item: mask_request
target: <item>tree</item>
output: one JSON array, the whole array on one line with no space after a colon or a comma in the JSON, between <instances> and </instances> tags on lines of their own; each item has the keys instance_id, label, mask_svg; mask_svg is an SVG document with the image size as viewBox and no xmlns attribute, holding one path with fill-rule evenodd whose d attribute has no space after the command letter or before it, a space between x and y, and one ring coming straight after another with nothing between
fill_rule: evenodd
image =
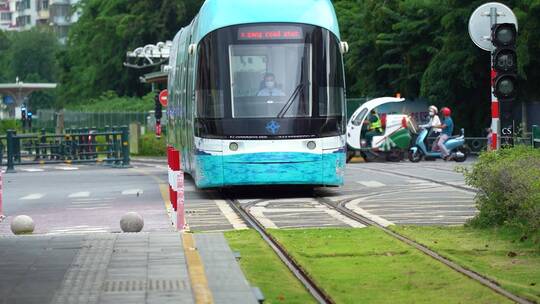
<instances>
[{"instance_id":1,"label":"tree","mask_svg":"<svg viewBox=\"0 0 540 304\"><path fill-rule=\"evenodd\" d=\"M10 44L8 37L5 32L0 30L0 82L5 82L7 79L7 72L8 68L7 63L8 62L7 55L7 51L9 50Z\"/></svg>"},{"instance_id":2,"label":"tree","mask_svg":"<svg viewBox=\"0 0 540 304\"><path fill-rule=\"evenodd\" d=\"M75 102L97 97L103 92L113 90L120 95L144 95L145 90L138 80L141 75L152 70L129 70L123 66L126 52L137 47L172 39L178 30L190 22L201 4L202 0L187 0L183 1L167 0L162 1L152 0L119 0L115 1L103 0L82 0L79 7L82 12L80 19L70 30L67 51L61 54L63 58L61 83L62 99L67 102Z\"/></svg>"},{"instance_id":3,"label":"tree","mask_svg":"<svg viewBox=\"0 0 540 304\"><path fill-rule=\"evenodd\" d=\"M13 33L11 40L11 44L8 52L9 64L9 78L13 80L18 76L21 81L30 82L55 82L57 73L56 56L59 46L59 44L54 34L45 30L35 29L32 30Z\"/></svg>"},{"instance_id":4,"label":"tree","mask_svg":"<svg viewBox=\"0 0 540 304\"><path fill-rule=\"evenodd\" d=\"M386 96L401 92L403 96L410 98L423 98L439 106L449 106L454 108L456 124L467 129L469 134L479 135L484 128L490 124L490 54L476 47L470 39L468 33L468 20L472 12L485 1L437 0L334 0L344 40L348 41L351 47L351 52L345 56L346 71L349 96ZM518 51L519 76L521 83L519 101L540 100L540 92L536 85L540 80L540 0L505 1L515 12L519 20Z\"/></svg>"},{"instance_id":5,"label":"tree","mask_svg":"<svg viewBox=\"0 0 540 304\"><path fill-rule=\"evenodd\" d=\"M59 49L59 44L54 34L42 28L28 31L3 33L5 32L0 32L0 82L15 82L16 78L24 82L41 82L54 83L57 79L57 69L56 54ZM48 91L49 92L36 92L30 96L30 102L34 111L38 108L43 107L53 107L56 93Z\"/></svg>"}]
</instances>

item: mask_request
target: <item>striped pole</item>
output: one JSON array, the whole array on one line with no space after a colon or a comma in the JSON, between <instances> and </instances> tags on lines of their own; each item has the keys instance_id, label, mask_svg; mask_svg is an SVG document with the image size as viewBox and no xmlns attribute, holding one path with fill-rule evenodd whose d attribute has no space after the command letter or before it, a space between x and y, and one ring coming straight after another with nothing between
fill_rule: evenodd
<instances>
[{"instance_id":1,"label":"striped pole","mask_svg":"<svg viewBox=\"0 0 540 304\"><path fill-rule=\"evenodd\" d=\"M491 107L492 117L492 123L491 127L492 133L492 149L496 150L500 149L501 127L500 122L500 107L499 102L494 93L495 91L494 84L495 86L495 78L497 77L497 73L494 69L493 63L494 55L494 50L491 53L491 97L492 103ZM490 7L490 26L491 30L496 23L497 25L497 19L498 15L496 7Z\"/></svg>"},{"instance_id":2,"label":"striped pole","mask_svg":"<svg viewBox=\"0 0 540 304\"><path fill-rule=\"evenodd\" d=\"M494 93L495 88L494 87L494 82L497 75L496 71L494 69L492 65L491 72L491 98L492 102L491 104L492 122L491 126L492 134L491 133L492 139L492 147L491 145L492 150L496 150L500 149L500 136L501 132L500 119L500 107L499 102L496 97Z\"/></svg>"}]
</instances>

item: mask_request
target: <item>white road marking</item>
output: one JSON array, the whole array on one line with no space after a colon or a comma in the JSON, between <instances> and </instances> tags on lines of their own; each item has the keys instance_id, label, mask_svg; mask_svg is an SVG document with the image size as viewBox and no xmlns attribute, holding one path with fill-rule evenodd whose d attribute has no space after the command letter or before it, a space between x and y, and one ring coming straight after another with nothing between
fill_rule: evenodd
<instances>
[{"instance_id":1,"label":"white road marking","mask_svg":"<svg viewBox=\"0 0 540 304\"><path fill-rule=\"evenodd\" d=\"M104 233L109 231L110 227L98 226L99 227L85 226L74 226L72 227L64 227L57 229L52 230L46 235L67 234L74 234L93 233Z\"/></svg>"},{"instance_id":2,"label":"white road marking","mask_svg":"<svg viewBox=\"0 0 540 304\"><path fill-rule=\"evenodd\" d=\"M106 209L110 209L113 207L109 206L96 206L94 207L68 207L65 209L76 210L93 210Z\"/></svg>"},{"instance_id":3,"label":"white road marking","mask_svg":"<svg viewBox=\"0 0 540 304\"><path fill-rule=\"evenodd\" d=\"M72 193L67 197L72 198L85 198L90 196L90 192L75 192L77 193Z\"/></svg>"},{"instance_id":4,"label":"white road marking","mask_svg":"<svg viewBox=\"0 0 540 304\"><path fill-rule=\"evenodd\" d=\"M385 184L375 181L359 181L356 183L358 183L366 187L373 188L377 188L386 186L385 185Z\"/></svg>"},{"instance_id":5,"label":"white road marking","mask_svg":"<svg viewBox=\"0 0 540 304\"><path fill-rule=\"evenodd\" d=\"M221 200L214 200L215 203L218 207L222 213L227 219L232 226L237 230L244 230L249 228L245 225L245 224L225 201Z\"/></svg>"},{"instance_id":6,"label":"white road marking","mask_svg":"<svg viewBox=\"0 0 540 304\"><path fill-rule=\"evenodd\" d=\"M31 168L24 168L26 169L21 169L22 171L29 172L43 172L44 170L45 169Z\"/></svg>"},{"instance_id":7,"label":"white road marking","mask_svg":"<svg viewBox=\"0 0 540 304\"><path fill-rule=\"evenodd\" d=\"M360 207L359 208L359 203L363 201L364 199L362 198L360 199L354 200L346 204L346 208L350 209L358 214L371 220L384 227L390 226L395 224L383 218L376 215L370 213Z\"/></svg>"},{"instance_id":8,"label":"white road marking","mask_svg":"<svg viewBox=\"0 0 540 304\"><path fill-rule=\"evenodd\" d=\"M92 198L94 199L88 198L77 199L74 201L81 202L89 202L87 203L94 202L112 201L116 198L109 197L105 197L103 198Z\"/></svg>"},{"instance_id":9,"label":"white road marking","mask_svg":"<svg viewBox=\"0 0 540 304\"><path fill-rule=\"evenodd\" d=\"M55 169L59 170L70 171L79 170L79 168L78 167L64 166L58 166L60 167L55 167Z\"/></svg>"},{"instance_id":10,"label":"white road marking","mask_svg":"<svg viewBox=\"0 0 540 304\"><path fill-rule=\"evenodd\" d=\"M42 198L46 195L39 193L34 193L36 194L31 194L24 197L20 198L20 200L37 200Z\"/></svg>"},{"instance_id":11,"label":"white road marking","mask_svg":"<svg viewBox=\"0 0 540 304\"><path fill-rule=\"evenodd\" d=\"M141 189L129 189L122 191L121 195L137 195L137 194L141 195L143 194L143 190Z\"/></svg>"},{"instance_id":12,"label":"white road marking","mask_svg":"<svg viewBox=\"0 0 540 304\"><path fill-rule=\"evenodd\" d=\"M338 211L327 208L327 210L325 210L326 213L338 220L345 223L354 228L365 228L366 226L358 222L347 217L346 217L340 213Z\"/></svg>"},{"instance_id":13,"label":"white road marking","mask_svg":"<svg viewBox=\"0 0 540 304\"><path fill-rule=\"evenodd\" d=\"M264 207L250 207L249 212L266 228L273 229L277 229L278 227L271 220L264 216L263 212L268 209Z\"/></svg>"}]
</instances>

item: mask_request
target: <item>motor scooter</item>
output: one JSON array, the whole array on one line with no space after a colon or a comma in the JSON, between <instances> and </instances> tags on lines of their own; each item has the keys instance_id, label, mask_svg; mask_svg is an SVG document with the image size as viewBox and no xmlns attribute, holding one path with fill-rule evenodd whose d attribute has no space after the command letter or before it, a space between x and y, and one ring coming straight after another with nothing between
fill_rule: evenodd
<instances>
[{"instance_id":1,"label":"motor scooter","mask_svg":"<svg viewBox=\"0 0 540 304\"><path fill-rule=\"evenodd\" d=\"M439 151L430 151L427 146L426 141L431 128L422 128L415 141L415 145L410 148L408 157L411 162L417 162L421 161L424 157L434 159L438 158L442 158L442 153ZM450 137L444 144L450 153L450 158L457 162L463 162L467 159L468 153L465 143L464 129L461 129L461 135Z\"/></svg>"}]
</instances>

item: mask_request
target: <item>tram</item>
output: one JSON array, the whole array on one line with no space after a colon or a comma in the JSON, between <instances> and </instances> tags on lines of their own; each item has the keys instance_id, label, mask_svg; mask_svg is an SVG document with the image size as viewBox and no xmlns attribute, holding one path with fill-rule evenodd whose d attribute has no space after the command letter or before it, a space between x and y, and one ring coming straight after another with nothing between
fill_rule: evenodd
<instances>
[{"instance_id":1,"label":"tram","mask_svg":"<svg viewBox=\"0 0 540 304\"><path fill-rule=\"evenodd\" d=\"M168 133L167 138L169 145L180 152L182 169L191 175L199 188L211 188L246 185L291 185L342 186L346 157L346 138L345 85L342 55L349 47L340 40L338 22L330 0L280 0L264 1L242 0L207 0L190 25L180 30L174 38L169 65Z\"/></svg>"}]
</instances>

